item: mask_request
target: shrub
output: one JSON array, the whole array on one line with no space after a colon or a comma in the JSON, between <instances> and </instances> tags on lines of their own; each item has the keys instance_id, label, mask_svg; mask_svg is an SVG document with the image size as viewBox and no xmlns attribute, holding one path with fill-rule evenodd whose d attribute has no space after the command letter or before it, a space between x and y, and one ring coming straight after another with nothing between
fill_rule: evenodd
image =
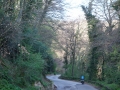
<instances>
[{"instance_id":1,"label":"shrub","mask_svg":"<svg viewBox=\"0 0 120 90\"><path fill-rule=\"evenodd\" d=\"M108 84L107 86L112 90L117 90L119 87L119 85L112 83L114 84Z\"/></svg>"},{"instance_id":2,"label":"shrub","mask_svg":"<svg viewBox=\"0 0 120 90\"><path fill-rule=\"evenodd\" d=\"M9 83L7 80L3 79L1 80L0 81L0 90L22 90L20 88L14 85Z\"/></svg>"}]
</instances>

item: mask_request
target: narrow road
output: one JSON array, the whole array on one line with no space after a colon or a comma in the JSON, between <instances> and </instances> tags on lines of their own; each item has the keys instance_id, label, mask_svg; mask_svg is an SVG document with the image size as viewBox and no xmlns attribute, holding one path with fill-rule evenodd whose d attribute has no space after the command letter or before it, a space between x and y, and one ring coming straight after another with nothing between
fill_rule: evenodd
<instances>
[{"instance_id":1,"label":"narrow road","mask_svg":"<svg viewBox=\"0 0 120 90\"><path fill-rule=\"evenodd\" d=\"M99 90L97 89L92 86L86 84L82 85L81 83L67 80L64 80L57 78L61 75L50 75L52 76L47 76L47 78L53 82L56 87L57 85L57 90Z\"/></svg>"}]
</instances>

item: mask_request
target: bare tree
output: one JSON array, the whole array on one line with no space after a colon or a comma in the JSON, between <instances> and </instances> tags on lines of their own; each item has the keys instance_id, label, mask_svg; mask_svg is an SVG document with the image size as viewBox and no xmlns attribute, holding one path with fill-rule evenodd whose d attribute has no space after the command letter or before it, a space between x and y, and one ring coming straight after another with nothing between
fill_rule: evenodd
<instances>
[{"instance_id":1,"label":"bare tree","mask_svg":"<svg viewBox=\"0 0 120 90\"><path fill-rule=\"evenodd\" d=\"M115 0L94 0L93 4L92 2L93 10L93 14L102 21L103 21L103 23L106 29L106 33L109 34L111 34L113 30L113 29L117 24L118 23L117 20L118 17L116 11L112 8L114 7L112 7Z\"/></svg>"},{"instance_id":2,"label":"bare tree","mask_svg":"<svg viewBox=\"0 0 120 90\"><path fill-rule=\"evenodd\" d=\"M63 47L62 48L63 51L64 49L64 60L66 61L64 61L66 72L68 68L70 69L70 67L67 67L67 65L71 65L71 70L72 71L69 71L73 77L74 74L74 70L76 66L75 63L76 65L77 59L78 61L80 57L81 57L83 56L79 56L81 52L85 50L87 44L88 46L88 43L85 43L88 41L87 32L86 27L83 25L86 25L86 22L84 21L74 20L76 21L62 22L63 24L62 23L62 28L59 28L58 37L59 46Z\"/></svg>"}]
</instances>

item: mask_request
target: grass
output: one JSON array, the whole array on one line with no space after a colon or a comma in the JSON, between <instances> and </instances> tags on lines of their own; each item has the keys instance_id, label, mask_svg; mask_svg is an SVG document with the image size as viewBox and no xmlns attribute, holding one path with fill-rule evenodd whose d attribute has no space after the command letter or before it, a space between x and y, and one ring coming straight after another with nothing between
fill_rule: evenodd
<instances>
[{"instance_id":1,"label":"grass","mask_svg":"<svg viewBox=\"0 0 120 90\"><path fill-rule=\"evenodd\" d=\"M107 83L102 81L96 81L95 83L101 87L101 90L120 90L120 86L114 83L110 84Z\"/></svg>"}]
</instances>

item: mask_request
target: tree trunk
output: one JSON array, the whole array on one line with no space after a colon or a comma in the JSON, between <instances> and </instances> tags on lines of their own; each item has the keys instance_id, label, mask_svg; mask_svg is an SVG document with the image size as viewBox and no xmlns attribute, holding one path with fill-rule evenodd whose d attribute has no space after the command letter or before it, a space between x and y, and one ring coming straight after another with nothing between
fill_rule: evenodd
<instances>
[{"instance_id":1,"label":"tree trunk","mask_svg":"<svg viewBox=\"0 0 120 90\"><path fill-rule=\"evenodd\" d=\"M74 70L75 58L76 54L75 56L76 48L76 39L78 38L74 37L74 41L72 53L72 58L73 56L72 63L72 76L74 76Z\"/></svg>"}]
</instances>

